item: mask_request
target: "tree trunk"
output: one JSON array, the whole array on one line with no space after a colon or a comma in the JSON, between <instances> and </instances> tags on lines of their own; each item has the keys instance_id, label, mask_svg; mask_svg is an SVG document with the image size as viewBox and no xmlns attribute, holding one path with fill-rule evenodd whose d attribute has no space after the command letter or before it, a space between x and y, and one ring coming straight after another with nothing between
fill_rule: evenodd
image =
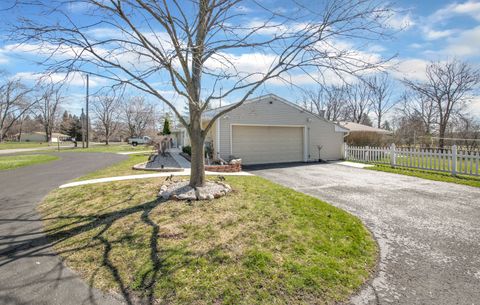
<instances>
[{"instance_id":1,"label":"tree trunk","mask_svg":"<svg viewBox=\"0 0 480 305\"><path fill-rule=\"evenodd\" d=\"M190 131L191 153L191 164L190 187L199 187L204 186L205 182L205 173L204 162L205 164L204 155L204 137L202 133L201 124L200 119L193 119L191 123Z\"/></svg>"},{"instance_id":2,"label":"tree trunk","mask_svg":"<svg viewBox=\"0 0 480 305\"><path fill-rule=\"evenodd\" d=\"M444 147L445 141L444 139L446 131L446 126L440 126L439 133L439 147L443 149Z\"/></svg>"}]
</instances>

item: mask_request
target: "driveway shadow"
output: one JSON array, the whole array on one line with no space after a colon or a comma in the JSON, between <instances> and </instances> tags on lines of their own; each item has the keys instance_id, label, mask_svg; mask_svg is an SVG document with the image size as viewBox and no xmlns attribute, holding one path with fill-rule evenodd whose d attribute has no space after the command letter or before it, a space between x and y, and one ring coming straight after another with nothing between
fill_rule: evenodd
<instances>
[{"instance_id":1,"label":"driveway shadow","mask_svg":"<svg viewBox=\"0 0 480 305\"><path fill-rule=\"evenodd\" d=\"M74 220L67 224L49 230L28 232L15 235L6 235L0 236L0 269L6 266L24 258L33 258L50 257L58 255L65 255L101 245L103 249L102 260L88 281L90 285L88 298L82 302L79 299L77 304L88 302L90 304L99 304L94 295L94 285L97 273L104 267L108 270L119 288L122 300L127 304L155 304L154 291L158 273L167 274L162 268L162 262L169 254L165 251L160 251L164 257L160 257L159 245L158 243L159 227L150 217L151 211L165 201L159 200L154 200L134 206L111 212L83 215L77 215L53 217L47 217L43 219L31 218L0 219L0 223L13 222L40 222L44 220L59 220L67 218ZM121 239L109 240L108 231L114 223L125 217L140 212L140 220L151 229L149 246L151 270L145 273L140 280L140 284L137 289L142 292L140 296L135 295L127 285L121 275L111 256L111 252L114 245L125 241ZM71 248L54 253L51 247L90 231L98 231L88 243L78 247ZM57 286L65 279L64 272L65 267L62 262L59 262L42 273L42 277L47 285ZM31 282L27 280L20 286L14 287L14 285L0 288L0 291L8 292L12 289L24 289L29 285L38 285L40 281L36 280ZM0 304L24 304L8 296L0 296Z\"/></svg>"},{"instance_id":2,"label":"driveway shadow","mask_svg":"<svg viewBox=\"0 0 480 305\"><path fill-rule=\"evenodd\" d=\"M302 167L308 166L323 165L331 163L329 162L322 162L324 163L316 162L289 162L287 163L274 163L264 164L246 165L242 165L242 169L249 172L253 172L262 170L275 169L289 168Z\"/></svg>"}]
</instances>

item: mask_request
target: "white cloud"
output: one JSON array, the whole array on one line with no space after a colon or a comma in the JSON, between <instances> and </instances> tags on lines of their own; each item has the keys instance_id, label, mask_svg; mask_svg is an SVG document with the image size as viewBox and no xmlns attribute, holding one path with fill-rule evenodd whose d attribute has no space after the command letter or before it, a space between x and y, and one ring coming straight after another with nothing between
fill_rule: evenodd
<instances>
[{"instance_id":1,"label":"white cloud","mask_svg":"<svg viewBox=\"0 0 480 305\"><path fill-rule=\"evenodd\" d=\"M72 1L67 4L67 10L72 13L79 14L84 13L90 9L94 8L94 5L91 4L86 2L74 1Z\"/></svg>"},{"instance_id":2,"label":"white cloud","mask_svg":"<svg viewBox=\"0 0 480 305\"><path fill-rule=\"evenodd\" d=\"M52 83L66 82L69 86L80 87L84 87L86 83L84 74L77 72L73 72L68 74L62 73L50 73L50 74L31 72L19 72L14 75L13 78L17 78L23 81L27 81L36 82L43 79L46 80L54 82ZM107 80L96 76L91 76L88 84L92 87L102 86L107 84L108 82Z\"/></svg>"},{"instance_id":3,"label":"white cloud","mask_svg":"<svg viewBox=\"0 0 480 305\"><path fill-rule=\"evenodd\" d=\"M292 70L282 75L283 79L272 79L268 83L274 85L283 85L287 82L297 85L304 85L315 84L318 82L324 82L330 84L339 84L343 82L342 78L347 81L354 81L354 78L344 71L358 68L358 65L373 64L380 62L382 57L376 52L372 52L375 46L371 46L364 51L355 48L355 45L345 40L332 40L329 42L325 42L318 43L315 47L318 53L325 54L325 60L324 65L335 65L336 61L339 69L337 73L331 71L331 69L324 69L324 72L312 69L308 72L296 70ZM259 79L267 72L271 69L272 64L276 63L278 56L272 53L264 53L255 52L236 55L237 54L224 53L214 56L206 62L206 68L218 73L225 72L236 78L237 75L241 77L248 77L246 81L251 81ZM362 71L367 74L370 71ZM337 58L341 58L340 62ZM375 50L380 50L380 47Z\"/></svg>"},{"instance_id":4,"label":"white cloud","mask_svg":"<svg viewBox=\"0 0 480 305\"><path fill-rule=\"evenodd\" d=\"M396 78L401 80L405 78L413 80L426 80L425 70L429 62L422 59L409 58L407 59L396 60L392 63L394 64L391 70L392 75Z\"/></svg>"},{"instance_id":5,"label":"white cloud","mask_svg":"<svg viewBox=\"0 0 480 305\"><path fill-rule=\"evenodd\" d=\"M427 27L423 27L424 38L427 40L435 40L449 37L453 35L459 31L455 29L439 30L435 30L431 28Z\"/></svg>"},{"instance_id":6,"label":"white cloud","mask_svg":"<svg viewBox=\"0 0 480 305\"><path fill-rule=\"evenodd\" d=\"M392 14L386 21L387 26L395 30L406 30L412 27L416 24L412 17L411 17L410 13L397 13L399 12Z\"/></svg>"},{"instance_id":7,"label":"white cloud","mask_svg":"<svg viewBox=\"0 0 480 305\"><path fill-rule=\"evenodd\" d=\"M480 1L474 0L470 0L465 2L461 3L456 2L448 5L438 10L429 17L431 22L442 22L448 19L458 15L467 15L479 21L480 21Z\"/></svg>"},{"instance_id":8,"label":"white cloud","mask_svg":"<svg viewBox=\"0 0 480 305\"><path fill-rule=\"evenodd\" d=\"M5 51L2 49L0 49L0 64L5 64L9 62L9 60L8 56L7 56Z\"/></svg>"},{"instance_id":9,"label":"white cloud","mask_svg":"<svg viewBox=\"0 0 480 305\"><path fill-rule=\"evenodd\" d=\"M238 5L233 8L234 11L238 13L242 13L243 14L252 12L252 9L246 6L242 5Z\"/></svg>"},{"instance_id":10,"label":"white cloud","mask_svg":"<svg viewBox=\"0 0 480 305\"><path fill-rule=\"evenodd\" d=\"M424 45L419 43L413 43L409 45L409 47L415 49L419 49L424 47Z\"/></svg>"},{"instance_id":11,"label":"white cloud","mask_svg":"<svg viewBox=\"0 0 480 305\"><path fill-rule=\"evenodd\" d=\"M454 37L448 40L447 45L442 52L446 55L451 56L466 56L479 55L480 45L480 26L476 27L468 30L466 30L460 33Z\"/></svg>"}]
</instances>

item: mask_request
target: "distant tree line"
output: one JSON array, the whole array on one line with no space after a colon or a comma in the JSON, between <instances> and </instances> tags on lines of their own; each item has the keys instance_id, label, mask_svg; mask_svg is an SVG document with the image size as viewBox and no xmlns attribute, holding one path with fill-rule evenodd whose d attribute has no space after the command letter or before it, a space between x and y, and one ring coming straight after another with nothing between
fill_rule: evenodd
<instances>
[{"instance_id":1,"label":"distant tree line","mask_svg":"<svg viewBox=\"0 0 480 305\"><path fill-rule=\"evenodd\" d=\"M348 121L376 127L394 131L394 137L389 141L405 145L417 145L442 147L455 143L471 148L480 146L480 123L477 117L469 113L469 106L473 98L478 95L478 87L480 83L480 71L467 63L455 59L443 62L432 62L426 67L424 80L420 81L405 79L395 82L385 73L363 78L349 84L319 86L317 90L306 91L302 106L312 112L323 115L326 119L334 121ZM403 88L403 92L399 97L393 98L393 88L398 92L399 87Z\"/></svg>"},{"instance_id":2,"label":"distant tree line","mask_svg":"<svg viewBox=\"0 0 480 305\"><path fill-rule=\"evenodd\" d=\"M0 79L0 142L7 141L18 141L25 133L40 132L45 133L45 142L51 141L53 132L58 132L68 136L73 140L82 141L82 127L85 131L87 124L85 114L73 112L66 107L68 100L63 89L63 84L44 81L29 85L18 78L13 78L4 73ZM97 93L91 96L90 116L88 124L91 132L91 140L104 142L108 145L111 140L118 141L126 140L127 138L148 135L153 136L162 131L165 119L173 116L169 113L161 113L142 96L127 96L121 92L110 88Z\"/></svg>"}]
</instances>

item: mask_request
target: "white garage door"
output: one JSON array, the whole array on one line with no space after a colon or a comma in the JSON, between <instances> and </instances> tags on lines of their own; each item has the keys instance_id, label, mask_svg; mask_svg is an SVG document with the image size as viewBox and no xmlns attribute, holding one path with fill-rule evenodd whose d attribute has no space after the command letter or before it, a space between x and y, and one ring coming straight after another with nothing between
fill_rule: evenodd
<instances>
[{"instance_id":1,"label":"white garage door","mask_svg":"<svg viewBox=\"0 0 480 305\"><path fill-rule=\"evenodd\" d=\"M232 151L234 156L241 158L243 164L254 164L275 163L303 161L303 127L255 126L232 126Z\"/></svg>"}]
</instances>

